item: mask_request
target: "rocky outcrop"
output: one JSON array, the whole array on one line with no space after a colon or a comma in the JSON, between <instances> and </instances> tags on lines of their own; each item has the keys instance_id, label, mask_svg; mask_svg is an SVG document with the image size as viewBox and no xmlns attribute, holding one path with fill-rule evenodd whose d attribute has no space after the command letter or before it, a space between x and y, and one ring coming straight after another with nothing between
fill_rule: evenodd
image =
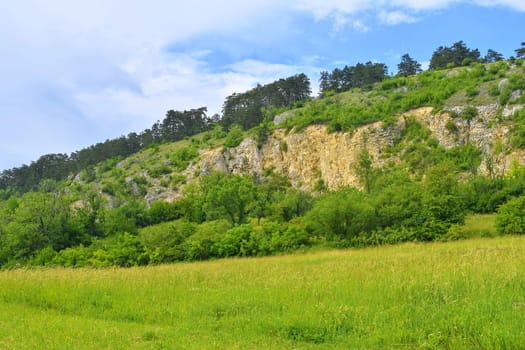
<instances>
[{"instance_id":1,"label":"rocky outcrop","mask_svg":"<svg viewBox=\"0 0 525 350\"><path fill-rule=\"evenodd\" d=\"M321 179L327 187L332 189L344 186L360 186L354 170L358 154L363 149L367 149L371 156L374 166L380 167L388 160L381 156L389 144L393 145L395 139L399 137L402 129L400 124L384 129L381 122L362 127L351 133L328 133L326 126L313 125L300 132L293 132L287 133L282 129L276 130L268 139L261 148L257 147L255 140L251 138L245 139L238 147L224 150L220 148L207 151L202 154L199 161L191 166L188 170L188 174L199 170L206 173L216 170L237 174L249 173L260 177L266 169L270 169L289 178L293 186L305 189L312 189Z\"/></svg>"},{"instance_id":2,"label":"rocky outcrop","mask_svg":"<svg viewBox=\"0 0 525 350\"><path fill-rule=\"evenodd\" d=\"M519 105L502 108L498 105L494 105L477 106L477 116L469 121L462 119L461 114L466 107L456 107L434 114L431 107L419 108L400 115L395 123L385 127L381 121L361 127L352 132L328 132L327 127L322 125L312 125L299 132L276 129L260 148L253 138L246 138L236 148L226 148L220 147L201 151L199 158L182 173L187 183L191 183L196 177L215 171L220 171L235 174L249 174L261 177L266 170L270 169L288 178L293 186L310 191L321 183L331 190L344 186L360 187L359 177L356 173L356 165L359 153L364 149L368 150L373 167L382 167L389 162L397 162L399 156L386 151L400 138L408 120L413 117L424 127L430 130L433 136L444 148L450 148L471 142L483 152L482 161L477 172L489 176L506 174L514 162L525 164L525 152L521 150L511 150L508 146L509 127L499 122L497 118L508 116L524 107ZM153 201L161 199L171 201L181 196L184 183L178 188L167 189L160 185L160 180L152 179L152 187L148 190L147 199ZM294 117L291 115L280 116L279 124L287 117Z\"/></svg>"}]
</instances>

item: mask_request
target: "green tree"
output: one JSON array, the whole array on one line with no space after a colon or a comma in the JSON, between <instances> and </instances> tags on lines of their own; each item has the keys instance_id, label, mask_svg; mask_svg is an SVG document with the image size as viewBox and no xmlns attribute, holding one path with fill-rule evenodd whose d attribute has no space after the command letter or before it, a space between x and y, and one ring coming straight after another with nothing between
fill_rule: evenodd
<instances>
[{"instance_id":1,"label":"green tree","mask_svg":"<svg viewBox=\"0 0 525 350\"><path fill-rule=\"evenodd\" d=\"M283 198L279 201L275 203L274 208L274 213L278 220L285 221L289 221L296 217L300 217L309 211L313 207L314 200L311 194L307 192L295 189L290 189L292 190L287 191Z\"/></svg>"},{"instance_id":2,"label":"green tree","mask_svg":"<svg viewBox=\"0 0 525 350\"><path fill-rule=\"evenodd\" d=\"M374 174L374 170L372 166L372 160L368 151L365 147L359 153L357 158L357 162L354 168L356 172L359 177L361 184L367 193L370 193L371 188L371 184L373 180Z\"/></svg>"},{"instance_id":3,"label":"green tree","mask_svg":"<svg viewBox=\"0 0 525 350\"><path fill-rule=\"evenodd\" d=\"M502 61L504 58L502 54L495 51L491 49L488 49L487 53L483 60L485 61L483 62L491 63L493 62Z\"/></svg>"},{"instance_id":4,"label":"green tree","mask_svg":"<svg viewBox=\"0 0 525 350\"><path fill-rule=\"evenodd\" d=\"M405 54L401 57L401 61L398 65L398 75L403 76L408 76L417 74L421 72L422 71L421 66L421 64L415 60L411 58L409 54Z\"/></svg>"},{"instance_id":5,"label":"green tree","mask_svg":"<svg viewBox=\"0 0 525 350\"><path fill-rule=\"evenodd\" d=\"M475 49L473 50L469 49L463 41L458 41L450 47L440 47L434 51L429 66L430 70L446 68L451 65L454 66L458 66L467 65L473 62L477 62L479 60L480 54L479 50Z\"/></svg>"},{"instance_id":6,"label":"green tree","mask_svg":"<svg viewBox=\"0 0 525 350\"><path fill-rule=\"evenodd\" d=\"M255 197L255 187L251 178L246 176L234 175L227 176L225 175L221 175L211 179L213 183L209 187L206 192L205 210L209 219L226 218L234 225L245 222L248 213L254 203Z\"/></svg>"},{"instance_id":7,"label":"green tree","mask_svg":"<svg viewBox=\"0 0 525 350\"><path fill-rule=\"evenodd\" d=\"M313 209L306 214L305 219L308 230L314 234L322 237L331 235L341 238L348 238L356 236L362 233L371 232L376 226L375 218L376 219L374 207L368 201L366 195L359 191L354 189L340 190L342 191L328 193L319 199L314 205Z\"/></svg>"},{"instance_id":8,"label":"green tree","mask_svg":"<svg viewBox=\"0 0 525 350\"><path fill-rule=\"evenodd\" d=\"M525 42L522 42L521 45L521 47L515 50L517 58L525 58Z\"/></svg>"},{"instance_id":9,"label":"green tree","mask_svg":"<svg viewBox=\"0 0 525 350\"><path fill-rule=\"evenodd\" d=\"M475 107L471 106L466 106L468 107L464 108L460 115L462 116L460 117L466 121L467 121L467 136L466 143L468 144L470 141L470 136L471 124L472 120L478 116L478 111Z\"/></svg>"}]
</instances>

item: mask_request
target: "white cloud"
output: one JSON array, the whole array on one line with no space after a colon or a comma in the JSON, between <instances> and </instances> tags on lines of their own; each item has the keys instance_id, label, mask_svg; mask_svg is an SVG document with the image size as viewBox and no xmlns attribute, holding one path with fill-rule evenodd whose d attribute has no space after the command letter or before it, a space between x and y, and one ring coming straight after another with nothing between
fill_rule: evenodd
<instances>
[{"instance_id":1,"label":"white cloud","mask_svg":"<svg viewBox=\"0 0 525 350\"><path fill-rule=\"evenodd\" d=\"M312 13L316 18L321 19L333 16L335 13L354 14L364 11L372 11L377 12L403 9L413 11L421 11L441 9L446 8L450 5L459 3L474 4L482 6L502 6L511 8L516 10L525 11L525 2L522 0L474 0L472 1L464 0L373 0L301 0L295 6L296 9Z\"/></svg>"},{"instance_id":2,"label":"white cloud","mask_svg":"<svg viewBox=\"0 0 525 350\"><path fill-rule=\"evenodd\" d=\"M2 125L0 132L0 169L12 165L12 158L27 162L45 153L71 151L131 131L140 131L162 117L167 109L186 109L207 105L211 113L219 112L225 96L299 72L307 73L311 77L317 77L320 62L331 58L320 57L316 49L306 50L304 62L289 60L267 62L256 56L231 54L219 67L211 66L215 53L208 47L192 46L194 38L204 35L234 38L254 47L263 42L268 47L291 32L300 32L306 29L288 27L287 16L293 17L298 13L318 21L329 20L335 33L350 27L357 32L366 32L376 25L394 25L415 21L422 12L445 8L454 3L473 3L483 6L503 6L525 12L525 2L521 0L390 0L299 0L292 2L273 0L234 0L223 2L214 0L174 1L108 0L22 0L18 1L0 1L0 118ZM186 47L167 52L166 47L178 47ZM232 52L225 42L225 51ZM317 80L311 79L315 89ZM31 139L31 144L21 141Z\"/></svg>"},{"instance_id":3,"label":"white cloud","mask_svg":"<svg viewBox=\"0 0 525 350\"><path fill-rule=\"evenodd\" d=\"M381 23L391 26L397 25L403 23L413 23L417 21L418 20L414 17L401 11L382 11L378 13L378 18L380 22Z\"/></svg>"},{"instance_id":4,"label":"white cloud","mask_svg":"<svg viewBox=\"0 0 525 350\"><path fill-rule=\"evenodd\" d=\"M334 31L339 31L348 24L352 24L353 29L360 31L368 31L370 25L363 21L360 17L364 14L371 13L376 15L380 24L391 26L403 23L412 23L417 21L417 14L426 11L444 9L453 4L465 3L488 7L501 6L520 11L525 11L525 1L521 0L474 0L472 1L462 0L353 0L301 0L295 5L295 9L309 13L318 20L329 19L333 20L334 24Z\"/></svg>"},{"instance_id":5,"label":"white cloud","mask_svg":"<svg viewBox=\"0 0 525 350\"><path fill-rule=\"evenodd\" d=\"M521 11L525 11L525 2L522 0L477 0L473 3L483 6L491 7L498 6L508 7L515 10Z\"/></svg>"}]
</instances>

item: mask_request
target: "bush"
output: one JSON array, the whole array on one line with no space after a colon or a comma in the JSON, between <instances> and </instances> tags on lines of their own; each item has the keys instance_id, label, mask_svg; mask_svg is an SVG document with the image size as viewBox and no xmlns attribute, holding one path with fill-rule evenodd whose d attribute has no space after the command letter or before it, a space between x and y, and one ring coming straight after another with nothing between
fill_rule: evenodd
<instances>
[{"instance_id":1,"label":"bush","mask_svg":"<svg viewBox=\"0 0 525 350\"><path fill-rule=\"evenodd\" d=\"M157 224L162 222L166 222L174 220L180 218L182 214L178 204L174 203L170 203L165 201L158 201L153 203L152 203L148 211L148 218L150 224Z\"/></svg>"},{"instance_id":2,"label":"bush","mask_svg":"<svg viewBox=\"0 0 525 350\"><path fill-rule=\"evenodd\" d=\"M197 157L198 157L198 149L194 146L190 146L179 149L170 157L170 161L177 171L182 171L186 169L191 161Z\"/></svg>"},{"instance_id":3,"label":"bush","mask_svg":"<svg viewBox=\"0 0 525 350\"><path fill-rule=\"evenodd\" d=\"M333 235L333 237L341 237L345 238L355 236L363 232L369 232L375 227L375 211L373 207L369 202L364 194L354 189L349 189L342 191L329 193L319 199L315 204L312 210L305 217L308 231L316 235L321 236Z\"/></svg>"},{"instance_id":4,"label":"bush","mask_svg":"<svg viewBox=\"0 0 525 350\"><path fill-rule=\"evenodd\" d=\"M498 208L496 219L496 227L498 232L502 234L525 234L525 196L521 196L512 199Z\"/></svg>"},{"instance_id":5,"label":"bush","mask_svg":"<svg viewBox=\"0 0 525 350\"><path fill-rule=\"evenodd\" d=\"M237 147L242 141L244 137L244 134L241 126L235 124L233 125L232 125L226 137L224 142L224 146L230 148Z\"/></svg>"},{"instance_id":6,"label":"bush","mask_svg":"<svg viewBox=\"0 0 525 350\"><path fill-rule=\"evenodd\" d=\"M244 225L234 227L228 230L223 236L218 239L213 248L216 252L218 257L247 256L255 256L258 252L258 244L253 226L245 223Z\"/></svg>"},{"instance_id":7,"label":"bush","mask_svg":"<svg viewBox=\"0 0 525 350\"><path fill-rule=\"evenodd\" d=\"M96 267L108 267L112 266L119 267L128 267L146 264L148 261L143 259L144 255L143 254L144 250L137 237L126 232L110 238L99 241L93 246L94 251L92 255L88 260L90 265Z\"/></svg>"},{"instance_id":8,"label":"bush","mask_svg":"<svg viewBox=\"0 0 525 350\"><path fill-rule=\"evenodd\" d=\"M172 262L185 260L186 256L185 248L183 245L187 238L193 235L196 231L198 225L184 221L177 221L175 222L164 223L147 227L140 230L138 236L142 246L144 247L144 254L147 260L151 264L155 264Z\"/></svg>"},{"instance_id":9,"label":"bush","mask_svg":"<svg viewBox=\"0 0 525 350\"><path fill-rule=\"evenodd\" d=\"M271 240L272 251L277 252L291 252L303 247L310 246L310 238L308 234L304 228L300 226L295 225L291 225L283 231L276 230L273 234Z\"/></svg>"},{"instance_id":10,"label":"bush","mask_svg":"<svg viewBox=\"0 0 525 350\"><path fill-rule=\"evenodd\" d=\"M162 165L152 169L149 171L149 175L154 178L158 178L162 175L170 174L172 171L170 167L166 165Z\"/></svg>"},{"instance_id":11,"label":"bush","mask_svg":"<svg viewBox=\"0 0 525 350\"><path fill-rule=\"evenodd\" d=\"M85 267L90 265L88 261L92 254L90 248L86 247L85 248L82 244L78 246L73 248L67 248L57 253L52 262L53 265L68 267Z\"/></svg>"}]
</instances>

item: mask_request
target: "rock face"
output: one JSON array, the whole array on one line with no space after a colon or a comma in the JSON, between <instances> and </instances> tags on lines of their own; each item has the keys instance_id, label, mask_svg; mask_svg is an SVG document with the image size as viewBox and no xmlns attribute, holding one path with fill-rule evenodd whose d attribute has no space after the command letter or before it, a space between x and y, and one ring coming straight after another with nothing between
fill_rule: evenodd
<instances>
[{"instance_id":1,"label":"rock face","mask_svg":"<svg viewBox=\"0 0 525 350\"><path fill-rule=\"evenodd\" d=\"M399 125L386 129L382 128L380 122L361 127L353 133L328 133L326 127L317 125L311 126L299 133L292 132L288 134L282 129L277 130L268 139L261 148L257 147L255 140L247 137L238 147L226 150L216 149L203 153L199 162L191 166L190 173L198 169L206 173L216 170L237 174L248 173L254 175L261 176L265 169L270 169L289 178L293 186L305 189L311 189L322 180L325 185L332 189L342 186L359 186L357 177L354 170L357 156L362 149L368 149L375 166L380 166L386 161L380 157L388 145L393 145L395 138L399 136L402 129Z\"/></svg>"},{"instance_id":2,"label":"rock face","mask_svg":"<svg viewBox=\"0 0 525 350\"><path fill-rule=\"evenodd\" d=\"M313 125L300 132L287 132L282 129L277 129L259 149L254 139L246 138L238 147L226 149L219 148L204 151L197 162L193 163L185 172L189 180L197 174L208 173L215 170L236 174L249 174L261 176L266 169L270 169L289 178L293 186L308 190L313 188L322 181L330 190L345 186L360 187L355 168L358 155L364 149L368 150L374 167L381 167L389 161L397 161L396 156L385 156L385 150L399 138L406 124L407 118L413 117L429 130L445 149L471 142L483 151L483 160L478 171L485 175L505 174L514 160L523 163L525 156L524 151L503 152L507 141L508 128L494 121L501 109L499 105L477 106L478 116L469 122L458 117L452 118L453 114L460 114L464 107L459 107L434 115L430 107L419 108L401 115L395 124L384 128L382 121L360 127L351 133L335 132L329 133L326 126Z\"/></svg>"}]
</instances>

